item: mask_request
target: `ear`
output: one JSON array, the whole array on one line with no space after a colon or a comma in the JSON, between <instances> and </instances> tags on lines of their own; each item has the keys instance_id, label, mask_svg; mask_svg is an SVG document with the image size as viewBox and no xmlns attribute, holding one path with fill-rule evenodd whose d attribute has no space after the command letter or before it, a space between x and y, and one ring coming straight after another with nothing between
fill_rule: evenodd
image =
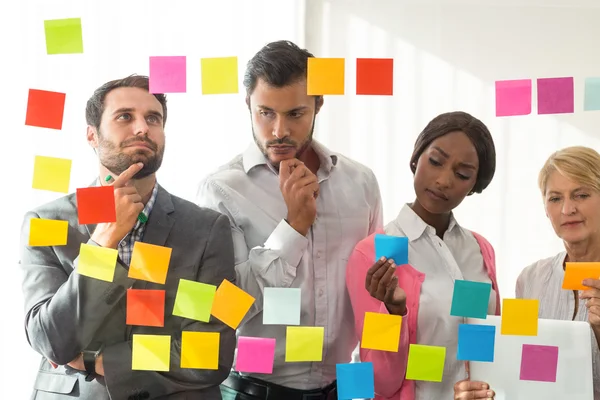
<instances>
[{"instance_id":1,"label":"ear","mask_svg":"<svg viewBox=\"0 0 600 400\"><path fill-rule=\"evenodd\" d=\"M324 103L324 97L322 96L318 96L316 100L316 104L315 115L319 113L320 110Z\"/></svg>"},{"instance_id":2,"label":"ear","mask_svg":"<svg viewBox=\"0 0 600 400\"><path fill-rule=\"evenodd\" d=\"M86 134L88 143L92 148L97 149L98 145L98 141L97 130L95 127L91 126L88 125Z\"/></svg>"}]
</instances>

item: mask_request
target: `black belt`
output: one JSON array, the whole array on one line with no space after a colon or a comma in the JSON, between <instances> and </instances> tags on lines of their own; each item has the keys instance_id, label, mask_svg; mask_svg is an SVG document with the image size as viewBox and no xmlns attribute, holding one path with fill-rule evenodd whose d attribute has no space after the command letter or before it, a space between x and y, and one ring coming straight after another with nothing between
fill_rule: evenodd
<instances>
[{"instance_id":1,"label":"black belt","mask_svg":"<svg viewBox=\"0 0 600 400\"><path fill-rule=\"evenodd\" d=\"M334 395L330 398L335 399L336 381L325 387L320 389L308 390L302 390L290 388L254 378L250 377L243 377L236 373L231 373L228 377L222 384L238 392L248 395L256 397L262 400L327 400L329 395Z\"/></svg>"}]
</instances>

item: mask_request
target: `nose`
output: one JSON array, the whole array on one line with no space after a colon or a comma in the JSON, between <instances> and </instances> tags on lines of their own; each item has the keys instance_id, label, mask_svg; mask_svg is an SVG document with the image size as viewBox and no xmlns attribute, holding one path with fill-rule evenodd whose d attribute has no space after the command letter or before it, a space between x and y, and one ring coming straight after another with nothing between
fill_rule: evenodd
<instances>
[{"instance_id":1,"label":"nose","mask_svg":"<svg viewBox=\"0 0 600 400\"><path fill-rule=\"evenodd\" d=\"M452 179L453 175L453 171L449 168L442 168L439 173L437 177L436 182L438 188L447 188L451 186Z\"/></svg>"},{"instance_id":2,"label":"nose","mask_svg":"<svg viewBox=\"0 0 600 400\"><path fill-rule=\"evenodd\" d=\"M137 118L134 124L133 123L134 131L134 135L136 136L141 135L145 135L147 136L149 131L149 127L145 119L143 118Z\"/></svg>"},{"instance_id":3,"label":"nose","mask_svg":"<svg viewBox=\"0 0 600 400\"><path fill-rule=\"evenodd\" d=\"M272 133L276 138L281 139L286 137L290 134L286 125L285 122L284 118L277 116L273 126L273 131Z\"/></svg>"},{"instance_id":4,"label":"nose","mask_svg":"<svg viewBox=\"0 0 600 400\"><path fill-rule=\"evenodd\" d=\"M561 212L565 215L571 215L575 213L576 209L575 202L568 198L563 201Z\"/></svg>"}]
</instances>

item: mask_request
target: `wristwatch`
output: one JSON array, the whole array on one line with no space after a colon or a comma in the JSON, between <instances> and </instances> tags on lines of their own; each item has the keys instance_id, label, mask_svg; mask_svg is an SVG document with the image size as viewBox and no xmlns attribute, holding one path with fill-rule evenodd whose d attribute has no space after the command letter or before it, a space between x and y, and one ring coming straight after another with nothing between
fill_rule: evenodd
<instances>
[{"instance_id":1,"label":"wristwatch","mask_svg":"<svg viewBox=\"0 0 600 400\"><path fill-rule=\"evenodd\" d=\"M97 342L93 342L85 349L84 349L82 353L85 370L87 372L86 381L92 381L96 376L95 365L96 359L101 353L103 347L102 343Z\"/></svg>"}]
</instances>

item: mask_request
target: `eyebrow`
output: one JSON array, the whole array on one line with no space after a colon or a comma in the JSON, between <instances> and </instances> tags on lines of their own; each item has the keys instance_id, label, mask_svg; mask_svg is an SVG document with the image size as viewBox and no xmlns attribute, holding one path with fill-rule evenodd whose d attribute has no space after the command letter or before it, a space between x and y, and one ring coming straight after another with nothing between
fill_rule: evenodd
<instances>
[{"instance_id":1,"label":"eyebrow","mask_svg":"<svg viewBox=\"0 0 600 400\"><path fill-rule=\"evenodd\" d=\"M550 190L552 191L548 191L547 194L549 195L553 194L554 195L562 195L562 193L554 190ZM583 187L578 187L570 191L571 193L581 191L586 189Z\"/></svg>"},{"instance_id":2,"label":"eyebrow","mask_svg":"<svg viewBox=\"0 0 600 400\"><path fill-rule=\"evenodd\" d=\"M285 112L287 113L301 111L305 110L309 108L308 106L300 106ZM257 108L264 109L262 110L272 111L274 112L275 110L269 107L262 105L257 105Z\"/></svg>"},{"instance_id":3,"label":"eyebrow","mask_svg":"<svg viewBox=\"0 0 600 400\"><path fill-rule=\"evenodd\" d=\"M440 148L441 147L436 146L432 146L433 149L437 150L440 154L446 158L450 158L450 155ZM473 169L473 170L477 169L474 165L469 163L461 162L459 165L466 168Z\"/></svg>"},{"instance_id":4,"label":"eyebrow","mask_svg":"<svg viewBox=\"0 0 600 400\"><path fill-rule=\"evenodd\" d=\"M111 114L114 115L120 114L124 113L129 112L134 112L135 110L135 108L128 107L124 107L116 110ZM153 115L158 117L161 119L163 119L163 117L162 113L159 112L154 110L150 110L148 113L149 115Z\"/></svg>"}]
</instances>

